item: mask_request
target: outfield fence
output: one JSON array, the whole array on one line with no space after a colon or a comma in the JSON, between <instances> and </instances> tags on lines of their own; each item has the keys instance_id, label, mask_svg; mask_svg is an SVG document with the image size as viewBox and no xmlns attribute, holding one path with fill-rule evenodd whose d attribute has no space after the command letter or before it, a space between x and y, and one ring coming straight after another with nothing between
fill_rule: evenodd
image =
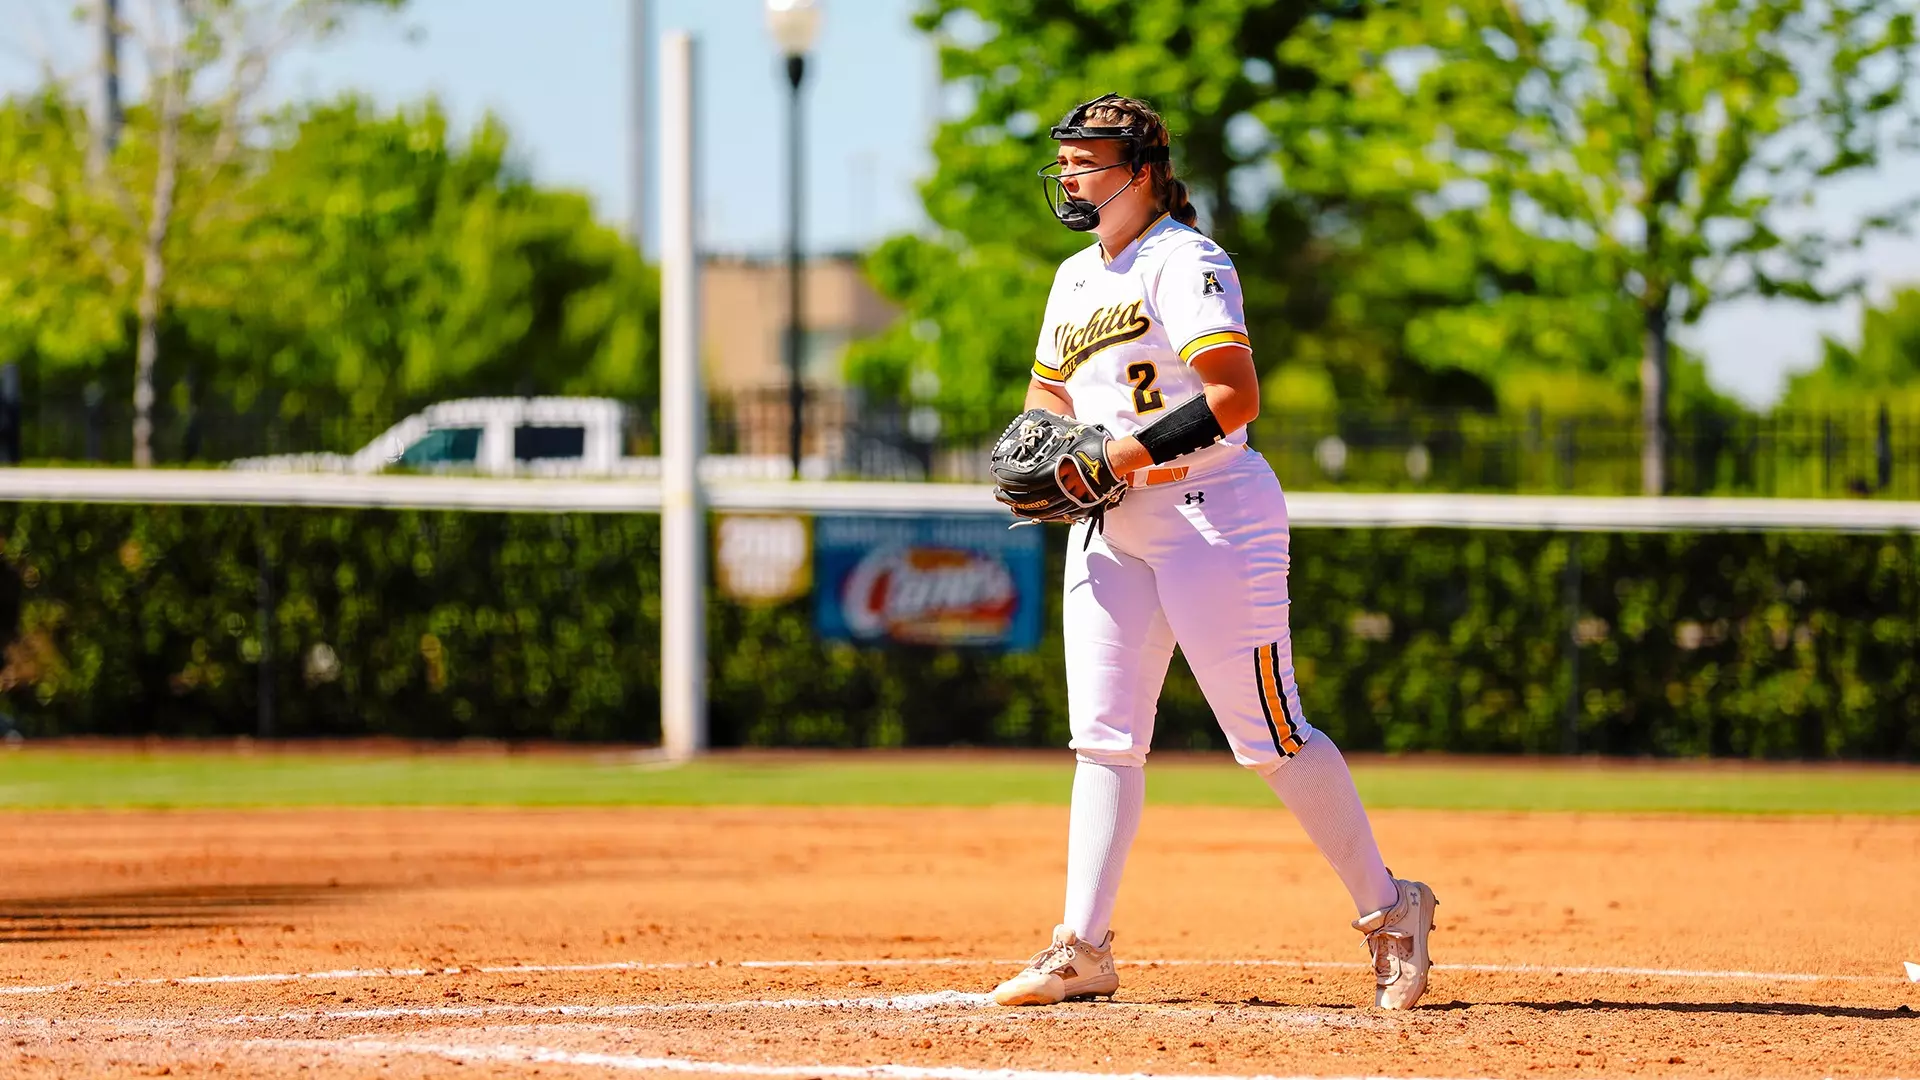
<instances>
[{"instance_id":1,"label":"outfield fence","mask_svg":"<svg viewBox=\"0 0 1920 1080\"><path fill-rule=\"evenodd\" d=\"M276 476L216 470L0 470L1 722L27 734L487 737L661 743L662 496L656 483L399 476ZM1920 760L1920 505L1880 501L1585 498L1294 494L1293 630L1307 716L1353 749ZM819 638L809 598L746 604L717 593L704 589L706 719L714 745L876 747L914 745L1060 746L1066 738L1058 589L1043 589L1042 639L1031 653L933 646L864 647ZM984 486L713 481L705 490L711 511L1005 517ZM1219 749L1220 738L1192 676L1176 661L1157 720L1157 746ZM1057 581L1065 560L1065 530L1045 529L1045 581Z\"/></svg>"},{"instance_id":2,"label":"outfield fence","mask_svg":"<svg viewBox=\"0 0 1920 1080\"><path fill-rule=\"evenodd\" d=\"M1294 490L1638 495L1642 436L1637 417L1612 413L1532 410L1507 412L1438 408L1291 409L1277 404L1252 425L1251 438ZM1672 417L1669 460L1670 495L1698 496L1920 499L1920 416L1866 401L1848 411L1781 410L1760 416L1694 411ZM969 482L982 480L987 446L1007 420L1005 409L895 400L855 389L813 387L803 393L804 452L816 474L842 480ZM207 466L258 455L354 452L401 419L436 403L426 398L393 403L376 415L355 411L348 401L294 395L262 396L242 408L163 392L154 413L156 460L173 466ZM93 388L46 389L10 407L0 400L0 461L33 464L127 464L131 458L131 392ZM733 390L708 401L705 440L711 453L782 461L788 454L789 399L784 387ZM624 400L624 452L644 458L660 453L661 405L657 399Z\"/></svg>"},{"instance_id":3,"label":"outfield fence","mask_svg":"<svg viewBox=\"0 0 1920 1080\"><path fill-rule=\"evenodd\" d=\"M654 480L569 480L389 475L362 476L197 470L43 469L0 470L0 501L312 507L570 513L652 513L662 509L661 486ZM1920 531L1920 502L1869 500L1617 497L1311 492L1288 495L1289 521L1295 527L1488 529L1601 532L1786 531L1872 533ZM711 510L819 513L980 513L1007 516L987 485L833 481L750 481L717 479L706 482L706 503Z\"/></svg>"}]
</instances>

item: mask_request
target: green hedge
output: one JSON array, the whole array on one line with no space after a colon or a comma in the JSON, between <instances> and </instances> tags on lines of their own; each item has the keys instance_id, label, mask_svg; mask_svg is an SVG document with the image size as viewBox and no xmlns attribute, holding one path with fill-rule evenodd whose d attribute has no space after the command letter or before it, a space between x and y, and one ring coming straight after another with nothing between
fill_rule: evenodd
<instances>
[{"instance_id":1,"label":"green hedge","mask_svg":"<svg viewBox=\"0 0 1920 1080\"><path fill-rule=\"evenodd\" d=\"M655 741L658 737L658 520L650 516L540 515L33 504L0 508L0 626L10 626L0 684L12 722L27 734L251 734L267 712L273 734ZM1296 533L1293 624L1307 714L1352 749L1548 752L1920 760L1920 547L1912 536L1762 535L1612 535L1317 529ZM1034 655L1001 655L938 649L866 650L816 641L805 602L763 609L711 603L712 729L716 745L1062 745L1066 736L1056 589L1048 589L1047 639ZM1158 746L1215 747L1222 743L1194 683L1177 662L1161 706ZM1064 532L1051 533L1049 579L1058 580Z\"/></svg>"},{"instance_id":2,"label":"green hedge","mask_svg":"<svg viewBox=\"0 0 1920 1080\"><path fill-rule=\"evenodd\" d=\"M0 575L0 619L14 627L0 684L26 734L229 734L255 731L265 668L276 734L536 737L638 739L657 736L657 522L645 518L46 504L0 510L8 575Z\"/></svg>"}]
</instances>

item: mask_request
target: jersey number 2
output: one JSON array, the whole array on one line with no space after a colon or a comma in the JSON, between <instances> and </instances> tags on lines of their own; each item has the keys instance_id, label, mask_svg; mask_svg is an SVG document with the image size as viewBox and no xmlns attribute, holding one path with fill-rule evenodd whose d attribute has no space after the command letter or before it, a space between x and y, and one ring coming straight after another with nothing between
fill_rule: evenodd
<instances>
[{"instance_id":1,"label":"jersey number 2","mask_svg":"<svg viewBox=\"0 0 1920 1080\"><path fill-rule=\"evenodd\" d=\"M1133 397L1136 414L1142 414L1164 408L1163 394L1152 386L1158 376L1154 363L1142 361L1131 364L1127 369L1128 381L1134 386Z\"/></svg>"}]
</instances>

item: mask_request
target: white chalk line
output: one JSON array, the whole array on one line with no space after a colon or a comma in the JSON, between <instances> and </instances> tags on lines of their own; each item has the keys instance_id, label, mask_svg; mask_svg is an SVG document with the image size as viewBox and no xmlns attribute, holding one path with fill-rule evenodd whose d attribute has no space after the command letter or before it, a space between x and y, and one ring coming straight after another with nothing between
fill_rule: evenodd
<instances>
[{"instance_id":1,"label":"white chalk line","mask_svg":"<svg viewBox=\"0 0 1920 1080\"><path fill-rule=\"evenodd\" d=\"M335 980L419 977L480 973L495 974L562 972L681 970L723 967L719 961L704 962L611 962L565 965L456 966L437 968L389 968L343 969L307 972L209 975L139 978L72 982L56 984L0 986L0 995L28 995L57 993L81 990L146 986L207 985L292 982L310 980Z\"/></svg>"},{"instance_id":2,"label":"white chalk line","mask_svg":"<svg viewBox=\"0 0 1920 1080\"><path fill-rule=\"evenodd\" d=\"M135 978L36 985L0 985L0 996L40 995L116 988L278 983L306 981L402 978L476 974L582 973L608 971L659 971L739 968L753 970L850 968L969 967L979 966L1016 967L1025 961L1005 958L934 957L825 960L771 960L683 962L613 962L555 965L468 965L438 968L374 968L295 972ZM1533 964L1435 963L1435 971L1505 974L1548 974L1697 979L1738 981L1879 983L1905 981L1903 976L1721 970ZM1298 969L1355 969L1369 966L1363 962L1257 959L1157 959L1116 961L1117 966L1136 968L1179 967L1230 967Z\"/></svg>"},{"instance_id":3,"label":"white chalk line","mask_svg":"<svg viewBox=\"0 0 1920 1080\"><path fill-rule=\"evenodd\" d=\"M1773 972L1738 970L1708 970L1530 964L1435 963L1432 970L1486 973L1595 975L1618 976L1688 978L1756 981L1816 982L1823 981L1860 982L1899 982L1898 976ZM1173 959L1127 960L1115 960L1117 967L1157 968L1162 967L1230 967L1320 969L1353 969L1371 966L1366 962L1257 959ZM1020 965L1022 961L1006 959L939 958L927 960L908 959L795 961L742 961L738 966L745 968L876 967L943 965Z\"/></svg>"},{"instance_id":4,"label":"white chalk line","mask_svg":"<svg viewBox=\"0 0 1920 1080\"><path fill-rule=\"evenodd\" d=\"M372 1055L393 1054L425 1055L463 1061L483 1061L531 1065L552 1064L597 1067L614 1071L659 1072L799 1078L829 1077L838 1080L1363 1080L1357 1077L1300 1077L1160 1074L1136 1072L1105 1073L888 1064L875 1066L785 1065L695 1060L574 1051L536 1046L351 1041L264 1039L240 1043L244 1047L279 1051L304 1050Z\"/></svg>"},{"instance_id":5,"label":"white chalk line","mask_svg":"<svg viewBox=\"0 0 1920 1080\"><path fill-rule=\"evenodd\" d=\"M618 1005L541 1005L497 1003L471 1006L398 1006L362 1009L307 1010L270 1014L245 1014L196 1020L200 1024L230 1026L254 1024L405 1019L485 1019L507 1016L556 1017L585 1020L618 1019L649 1015L698 1014L756 1010L779 1011L818 1010L862 1012L920 1013L956 1009L953 1019L977 1020L983 1013L1013 1018L1035 1016L1031 1010L1007 1009L993 1004L990 995L951 990L880 997L755 999L705 1002L642 1003ZM1087 1006L1102 1012L1217 1015L1232 1004L1192 1008L1145 1002L1109 1002ZM1291 1014L1285 1022L1290 1026L1366 1026L1365 1020L1307 1010Z\"/></svg>"},{"instance_id":6,"label":"white chalk line","mask_svg":"<svg viewBox=\"0 0 1920 1080\"><path fill-rule=\"evenodd\" d=\"M210 1026L240 1026L256 1024L372 1021L402 1019L463 1020L508 1016L559 1017L573 1019L617 1019L651 1015L694 1014L734 1011L809 1009L878 1012L916 1012L947 1008L976 1009L992 1004L990 995L953 990L879 997L753 999L695 1002L636 1003L616 1005L538 1004L493 1003L481 1005L401 1006L344 1009L297 1010L275 1013L177 1017L165 1020L143 1019L124 1021L109 1018L69 1019L65 1024L85 1024L122 1030L148 1032ZM62 1026L44 1018L0 1016L0 1027L42 1027Z\"/></svg>"},{"instance_id":7,"label":"white chalk line","mask_svg":"<svg viewBox=\"0 0 1920 1080\"><path fill-rule=\"evenodd\" d=\"M620 1005L565 1005L494 1004L470 1006L437 1006L297 1011L274 1014L245 1014L200 1021L226 1025L241 1025L261 1023L372 1020L412 1018L433 1019L476 1019L506 1015L576 1017L586 1019L609 1019L648 1015L754 1010L818 1009L852 1011L909 1012L946 1008L977 1008L990 1004L989 994L939 991L886 997L753 999L712 1002L639 1003Z\"/></svg>"}]
</instances>

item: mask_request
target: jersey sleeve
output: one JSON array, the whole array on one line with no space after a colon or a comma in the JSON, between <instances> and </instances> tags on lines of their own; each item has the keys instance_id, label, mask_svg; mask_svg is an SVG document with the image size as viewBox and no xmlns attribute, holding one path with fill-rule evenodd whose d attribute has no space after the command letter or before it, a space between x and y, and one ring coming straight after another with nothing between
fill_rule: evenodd
<instances>
[{"instance_id":1,"label":"jersey sleeve","mask_svg":"<svg viewBox=\"0 0 1920 1080\"><path fill-rule=\"evenodd\" d=\"M1214 243L1187 243L1169 256L1156 287L1155 302L1170 342L1184 362L1190 363L1202 352L1225 345L1250 346L1245 323L1244 302L1238 275L1227 254Z\"/></svg>"},{"instance_id":2,"label":"jersey sleeve","mask_svg":"<svg viewBox=\"0 0 1920 1080\"><path fill-rule=\"evenodd\" d=\"M1058 368L1059 360L1057 348L1047 329L1053 325L1055 308L1054 297L1058 290L1058 274L1050 291L1037 340L1032 371L1033 377L1045 383L1056 386L1064 386L1065 382Z\"/></svg>"}]
</instances>

